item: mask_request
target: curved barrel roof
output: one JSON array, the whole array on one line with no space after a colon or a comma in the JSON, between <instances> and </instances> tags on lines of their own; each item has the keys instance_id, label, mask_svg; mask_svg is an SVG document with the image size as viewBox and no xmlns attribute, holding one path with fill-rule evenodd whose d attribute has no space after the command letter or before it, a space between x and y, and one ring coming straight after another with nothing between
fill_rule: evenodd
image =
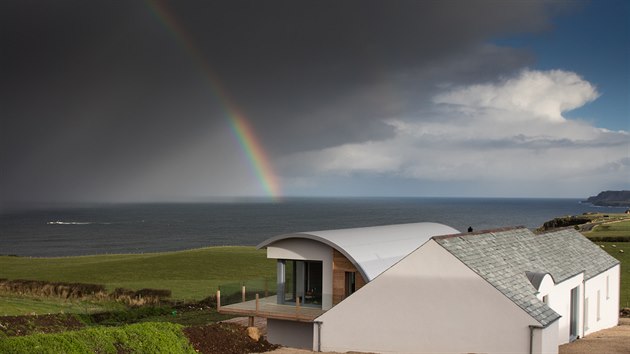
<instances>
[{"instance_id":1,"label":"curved barrel roof","mask_svg":"<svg viewBox=\"0 0 630 354\"><path fill-rule=\"evenodd\" d=\"M414 223L357 228L291 233L272 237L259 244L257 248L267 247L278 241L295 238L300 238L318 241L333 247L345 256L355 265L366 281L370 281L393 265L401 259L412 252L434 236L457 234L461 232L451 227L437 223L424 222L420 223Z\"/></svg>"}]
</instances>

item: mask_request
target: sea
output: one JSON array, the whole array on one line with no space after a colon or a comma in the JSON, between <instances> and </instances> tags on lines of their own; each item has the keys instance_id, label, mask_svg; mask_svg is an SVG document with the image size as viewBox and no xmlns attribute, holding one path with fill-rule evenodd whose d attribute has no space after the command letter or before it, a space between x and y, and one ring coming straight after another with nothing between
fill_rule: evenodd
<instances>
[{"instance_id":1,"label":"sea","mask_svg":"<svg viewBox=\"0 0 630 354\"><path fill-rule=\"evenodd\" d=\"M255 245L272 236L286 233L419 222L436 222L448 225L464 232L470 227L477 231L502 227L523 226L533 229L556 217L593 212L614 213L623 212L626 208L598 207L583 203L578 199L453 198L393 198L287 198L279 202L251 199L225 202L195 203L96 204L54 205L40 206L36 208L4 209L0 212L0 255L52 257L102 254L143 253L181 250L212 246L235 245Z\"/></svg>"}]
</instances>

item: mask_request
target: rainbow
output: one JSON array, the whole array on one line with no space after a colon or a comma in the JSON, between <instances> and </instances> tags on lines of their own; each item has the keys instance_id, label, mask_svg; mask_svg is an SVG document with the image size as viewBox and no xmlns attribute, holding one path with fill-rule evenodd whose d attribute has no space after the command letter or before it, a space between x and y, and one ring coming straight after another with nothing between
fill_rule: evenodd
<instances>
[{"instance_id":1,"label":"rainbow","mask_svg":"<svg viewBox=\"0 0 630 354\"><path fill-rule=\"evenodd\" d=\"M232 101L218 78L195 44L192 38L175 17L163 4L155 0L145 0L148 6L152 12L189 54L194 62L207 79L210 88L220 104L232 132L261 186L265 193L275 201L280 200L281 194L279 182L265 150L258 140L249 122Z\"/></svg>"}]
</instances>

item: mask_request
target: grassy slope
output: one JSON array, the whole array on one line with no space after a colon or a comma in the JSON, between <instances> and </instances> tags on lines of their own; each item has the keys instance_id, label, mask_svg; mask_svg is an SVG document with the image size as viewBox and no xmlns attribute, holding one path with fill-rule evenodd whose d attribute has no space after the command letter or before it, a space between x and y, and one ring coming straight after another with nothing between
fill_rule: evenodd
<instances>
[{"instance_id":1,"label":"grassy slope","mask_svg":"<svg viewBox=\"0 0 630 354\"><path fill-rule=\"evenodd\" d=\"M149 288L168 289L172 290L172 298L198 300L213 294L219 285L228 282L235 282L266 277L275 278L275 262L266 258L265 250L256 250L252 247L239 247L212 247L178 252L123 255L108 255L50 258L33 258L0 256L0 278L56 281L104 284L110 291L117 287L123 287L131 289Z\"/></svg>"}]
</instances>

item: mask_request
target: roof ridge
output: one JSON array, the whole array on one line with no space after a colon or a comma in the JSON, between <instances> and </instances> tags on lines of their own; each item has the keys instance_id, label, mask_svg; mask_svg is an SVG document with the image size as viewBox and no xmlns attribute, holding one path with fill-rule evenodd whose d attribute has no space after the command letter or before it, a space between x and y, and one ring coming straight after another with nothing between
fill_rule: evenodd
<instances>
[{"instance_id":1,"label":"roof ridge","mask_svg":"<svg viewBox=\"0 0 630 354\"><path fill-rule=\"evenodd\" d=\"M579 232L579 230L575 229L574 226L563 226L565 227L561 227L544 230L533 232L537 235L543 235L558 232L568 230L575 230Z\"/></svg>"}]
</instances>

